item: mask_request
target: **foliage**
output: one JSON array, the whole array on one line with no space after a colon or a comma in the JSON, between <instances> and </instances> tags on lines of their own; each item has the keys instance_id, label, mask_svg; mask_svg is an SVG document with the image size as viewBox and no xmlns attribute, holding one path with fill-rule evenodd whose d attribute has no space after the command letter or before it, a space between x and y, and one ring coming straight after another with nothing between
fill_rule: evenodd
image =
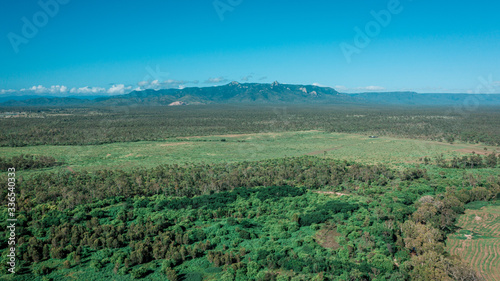
<instances>
[{"instance_id":1,"label":"foliage","mask_svg":"<svg viewBox=\"0 0 500 281\"><path fill-rule=\"evenodd\" d=\"M35 169L50 167L58 165L54 157L48 156L39 155L35 155L21 154L23 155L15 156L10 158L6 158L0 157L0 170L7 171L8 168L15 167L16 170L20 170Z\"/></svg>"},{"instance_id":2,"label":"foliage","mask_svg":"<svg viewBox=\"0 0 500 281\"><path fill-rule=\"evenodd\" d=\"M482 156L477 154L473 151L471 155L467 156L465 155L461 157L454 156L452 159L447 160L446 161L442 155L438 156L435 160L436 165L443 168L459 168L464 169L485 168L487 167L492 168L496 168L498 163L498 158L495 152L491 152L486 156Z\"/></svg>"},{"instance_id":3,"label":"foliage","mask_svg":"<svg viewBox=\"0 0 500 281\"><path fill-rule=\"evenodd\" d=\"M275 132L311 130L321 130L329 132L361 133L369 135L396 136L431 140L450 141L451 137L456 141L496 145L500 144L500 122L498 107L480 107L472 114L464 115L452 108L442 107L427 108L388 106L369 107L350 105L273 105L250 106L246 105L207 105L183 107L142 107L120 106L84 108L6 108L2 111L24 111L35 112L46 118L0 118L0 145L14 147L32 145L93 145L117 142L132 142L144 140L155 141L174 137L203 136L240 133Z\"/></svg>"},{"instance_id":4,"label":"foliage","mask_svg":"<svg viewBox=\"0 0 500 281\"><path fill-rule=\"evenodd\" d=\"M428 185L442 184L442 178L425 170L395 171L383 166L370 166L311 157L303 157L223 165L169 165L133 173L105 171L101 174L75 173L53 176L34 175L21 181L27 196L34 196L32 201L19 196L20 209L29 223L19 230L20 254L34 276L55 276L63 270L77 270L81 268L92 268L94 276L111 271L117 276L132 278L157 278L157 273L171 280L208 278L248 280L247 276L283 279L287 276L309 280L321 273L325 280L350 278L369 279L432 278L474 274L469 267L448 257L442 240L452 231L456 219L464 210L464 205L471 197L472 191L480 187L491 193L498 179L492 178L476 187L458 188L428 189ZM232 175L223 181L227 187L192 196L177 197L182 191L175 178L197 182L199 187L211 174L224 175ZM52 190L74 190L73 196L83 199L72 207L63 196L44 196L34 190L30 195L30 186L36 186L39 191L48 179ZM335 248L326 248L314 238L325 227L338 233ZM330 181L332 188L342 187L349 195L339 196L313 192L316 187L327 187ZM382 174L388 179L382 190L375 179ZM323 186L314 184L320 174L329 176ZM291 185L259 186L274 181L291 183ZM154 182L161 182L160 192L150 188ZM109 188L99 196L99 182ZM95 195L88 200L81 196L93 191ZM119 183L120 193L108 187ZM172 185L171 194L165 193L167 183ZM56 266L48 264L54 260L62 261ZM406 176L417 171L423 176ZM87 190L82 187L86 183L93 188Z\"/></svg>"},{"instance_id":5,"label":"foliage","mask_svg":"<svg viewBox=\"0 0 500 281\"><path fill-rule=\"evenodd\" d=\"M484 228L467 230L482 238L492 236L498 219L495 199L500 195L500 178L491 153L485 157L473 155L462 158L466 164L456 166L444 156L434 165L415 165L410 163L394 168L385 165L336 160L312 156L290 157L231 163L207 163L165 164L153 168L119 169L20 172L16 181L17 249L22 269L16 277L26 280L63 279L73 275L84 280L132 279L171 280L478 280L477 273L464 261L449 253L444 241L457 241L457 221L464 226L463 220L476 220L469 212L492 212L481 220ZM95 112L110 117L110 123L103 125L88 110L74 109L72 115L47 117L46 124L59 124L49 134L18 119L26 131L10 128L0 138L0 144L11 146L34 144L92 144L218 133L318 129L429 138L450 140L498 142L498 131L480 123L489 116L496 123L497 112L487 110L461 122L464 128L455 127L459 115L449 119L437 117L435 109L380 111L376 109L362 109L364 117L348 117L345 110L319 106L314 108L292 108L293 116L275 128L264 121L273 116L267 108L230 108L215 115L212 107L181 111L177 109L154 108L149 112L135 108L125 117L102 107ZM38 156L16 156L3 162L15 161L19 167L35 168L38 162L53 163ZM8 245L6 237L0 237L0 272L6 273ZM0 191L1 227L6 228L7 188ZM218 136L213 139L219 145L229 145L234 142L229 137L224 141ZM0 175L0 182L8 182L5 173ZM325 241L325 232L334 236ZM11 120L1 120L4 128ZM87 136L80 135L87 128Z\"/></svg>"}]
</instances>

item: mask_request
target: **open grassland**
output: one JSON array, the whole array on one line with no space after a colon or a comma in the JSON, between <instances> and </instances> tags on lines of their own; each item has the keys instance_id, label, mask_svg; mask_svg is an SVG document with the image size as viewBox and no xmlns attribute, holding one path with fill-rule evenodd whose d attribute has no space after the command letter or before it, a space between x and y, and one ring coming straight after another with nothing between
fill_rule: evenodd
<instances>
[{"instance_id":1,"label":"open grassland","mask_svg":"<svg viewBox=\"0 0 500 281\"><path fill-rule=\"evenodd\" d=\"M480 152L484 150L485 145L459 144L451 144L439 142L386 137L370 138L366 135L335 133L329 133L317 131L300 131L298 132L268 133L222 135L212 136L198 136L167 139L163 141L148 141L79 146L39 146L17 147L0 147L0 154L7 158L21 154L45 155L55 157L57 161L64 162L64 165L53 168L55 170L95 170L110 168L128 169L138 167L150 168L163 164L183 164L189 162L200 163L198 162L213 163L249 161L306 155L315 155L321 157L359 161L365 163L381 163L393 166L404 166L416 163L423 157L434 157L444 153L446 157L468 154L472 151ZM487 152L496 151L497 147L487 146Z\"/></svg>"},{"instance_id":2,"label":"open grassland","mask_svg":"<svg viewBox=\"0 0 500 281\"><path fill-rule=\"evenodd\" d=\"M466 210L465 214L461 216L457 224L461 229L454 234L449 236L447 243L447 247L451 254L460 256L464 260L470 263L481 275L486 280L500 280L500 205L483 207L478 210Z\"/></svg>"}]
</instances>

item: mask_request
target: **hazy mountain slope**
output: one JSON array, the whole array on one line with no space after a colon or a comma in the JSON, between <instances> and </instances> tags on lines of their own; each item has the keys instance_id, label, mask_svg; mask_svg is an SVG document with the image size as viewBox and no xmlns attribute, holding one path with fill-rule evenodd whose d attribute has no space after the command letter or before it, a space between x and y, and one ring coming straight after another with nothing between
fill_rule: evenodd
<instances>
[{"instance_id":1,"label":"hazy mountain slope","mask_svg":"<svg viewBox=\"0 0 500 281\"><path fill-rule=\"evenodd\" d=\"M192 87L181 89L169 89L134 91L128 94L109 97L102 97L91 100L87 99L68 97L60 98L46 97L22 100L11 100L0 104L2 106L71 106L84 105L107 106L135 105L152 106L166 106L176 102L176 104L234 104L243 103L266 104L351 104L368 105L412 105L429 106L434 105L438 106L449 105L500 105L500 95L443 94L420 94L413 92L378 92L347 94L339 93L333 88L310 85L303 85L281 84L277 82L270 84L232 82L226 85L209 87Z\"/></svg>"},{"instance_id":2,"label":"hazy mountain slope","mask_svg":"<svg viewBox=\"0 0 500 281\"><path fill-rule=\"evenodd\" d=\"M0 104L2 106L66 106L85 105L94 104L94 102L90 100L86 99L73 98L61 97L41 97L37 98L23 100L11 100L4 102Z\"/></svg>"},{"instance_id":3,"label":"hazy mountain slope","mask_svg":"<svg viewBox=\"0 0 500 281\"><path fill-rule=\"evenodd\" d=\"M181 101L191 104L234 103L288 103L349 102L355 99L339 93L333 89L324 87L299 85L280 84L276 82L271 84L246 83L242 84L233 82L226 85L214 87L205 87L203 88L193 87L176 90L169 89L165 90L147 90L139 92L135 91L129 94L110 98L98 102L102 104L128 104L137 103L147 105L167 105L174 101Z\"/></svg>"}]
</instances>

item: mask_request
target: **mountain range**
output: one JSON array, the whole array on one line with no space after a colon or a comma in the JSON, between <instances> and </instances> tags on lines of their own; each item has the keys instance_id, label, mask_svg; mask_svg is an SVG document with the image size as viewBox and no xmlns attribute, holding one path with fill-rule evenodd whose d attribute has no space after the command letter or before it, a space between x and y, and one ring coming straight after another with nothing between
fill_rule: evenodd
<instances>
[{"instance_id":1,"label":"mountain range","mask_svg":"<svg viewBox=\"0 0 500 281\"><path fill-rule=\"evenodd\" d=\"M341 93L332 88L312 85L304 85L282 84L275 82L271 84L232 82L226 85L209 87L191 87L180 89L170 89L133 91L128 94L104 97L64 97L32 96L23 98L15 97L9 100L5 97L0 99L0 106L110 106L133 105L156 106L206 104L332 104L392 105L500 105L500 94L421 94L413 92L376 92L351 94Z\"/></svg>"}]
</instances>

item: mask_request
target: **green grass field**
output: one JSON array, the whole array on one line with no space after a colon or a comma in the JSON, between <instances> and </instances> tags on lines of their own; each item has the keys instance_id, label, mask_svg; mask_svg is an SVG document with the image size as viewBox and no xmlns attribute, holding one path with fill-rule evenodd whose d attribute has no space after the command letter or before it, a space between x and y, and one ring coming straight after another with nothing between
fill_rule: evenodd
<instances>
[{"instance_id":1,"label":"green grass field","mask_svg":"<svg viewBox=\"0 0 500 281\"><path fill-rule=\"evenodd\" d=\"M406 166L417 162L422 157L434 157L442 153L448 157L459 154L466 154L469 150L482 151L485 146L466 144L450 144L438 142L382 137L372 139L365 135L330 133L315 131L301 131L302 132L267 133L180 138L175 138L162 141L153 141L118 143L88 146L54 146L0 147L0 154L7 157L23 154L46 155L55 157L59 161L63 161L64 165L50 169L57 170L62 170L70 168L75 171L84 169L93 170L108 168L130 169L136 167L150 168L163 164L182 164L188 162L199 162L212 163L246 161L306 155L358 161L365 163L383 163L392 166ZM487 151L495 151L495 147L489 146Z\"/></svg>"}]
</instances>

